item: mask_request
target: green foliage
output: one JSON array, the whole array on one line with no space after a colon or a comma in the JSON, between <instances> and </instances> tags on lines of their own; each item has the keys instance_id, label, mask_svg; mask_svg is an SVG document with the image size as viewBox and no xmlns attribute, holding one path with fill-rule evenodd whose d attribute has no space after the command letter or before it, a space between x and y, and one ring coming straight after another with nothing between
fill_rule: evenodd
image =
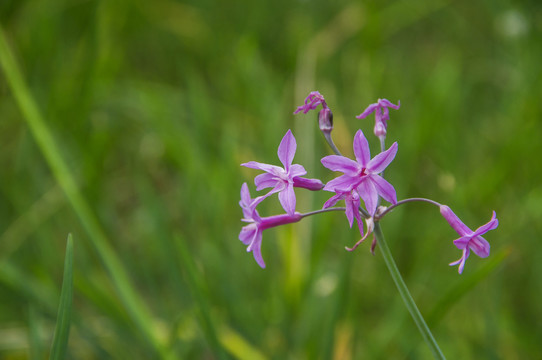
<instances>
[{"instance_id":1,"label":"green foliage","mask_svg":"<svg viewBox=\"0 0 542 360\"><path fill-rule=\"evenodd\" d=\"M495 209L501 225L487 236L493 255L484 260L472 255L462 276L446 264L461 255L451 242L456 236L434 208L417 203L398 208L381 222L388 244L420 310L447 358L535 358L540 355L542 278L542 184L538 154L542 152L542 44L542 6L535 2L353 1L126 1L6 0L0 2L0 147L0 358L39 358L55 333L66 233L71 231L77 240L69 356L75 359L221 358L262 359L333 358L431 358L379 255L372 257L367 243L350 254L343 249L358 240L355 229L349 230L343 214L331 214L264 232L263 253L268 269L261 270L237 238L240 227L239 190L243 181L251 182L255 172L238 165L249 160L276 163L276 146L290 127L299 143L295 161L305 166L311 177L332 178L318 160L329 152L316 126L316 115L291 115L310 90L320 90L334 113L336 145L350 155L352 136L359 127L370 135L373 121L353 118L380 96L402 103L401 110L391 113L387 137L399 142L399 154L386 173L400 197L426 196L448 205L472 228L487 222ZM302 211L321 207L328 194L298 191L298 206ZM280 212L280 205L271 201L261 209L262 216Z\"/></svg>"}]
</instances>

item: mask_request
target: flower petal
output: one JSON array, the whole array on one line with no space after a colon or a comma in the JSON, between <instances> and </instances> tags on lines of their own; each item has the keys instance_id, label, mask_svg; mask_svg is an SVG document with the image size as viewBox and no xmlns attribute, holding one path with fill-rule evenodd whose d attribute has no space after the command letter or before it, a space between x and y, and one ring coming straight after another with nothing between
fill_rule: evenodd
<instances>
[{"instance_id":1,"label":"flower petal","mask_svg":"<svg viewBox=\"0 0 542 360\"><path fill-rule=\"evenodd\" d=\"M240 165L243 166L254 169L262 170L273 174L277 174L284 173L284 169L281 168L277 166L258 162L252 161L248 162Z\"/></svg>"},{"instance_id":2,"label":"flower petal","mask_svg":"<svg viewBox=\"0 0 542 360\"><path fill-rule=\"evenodd\" d=\"M250 245L253 241L258 230L257 225L253 223L243 227L239 235L239 239L246 245Z\"/></svg>"},{"instance_id":3,"label":"flower petal","mask_svg":"<svg viewBox=\"0 0 542 360\"><path fill-rule=\"evenodd\" d=\"M370 215L373 216L376 210L378 198L378 194L376 189L372 181L365 180L357 186L357 191L361 198L364 200L365 206Z\"/></svg>"},{"instance_id":4,"label":"flower petal","mask_svg":"<svg viewBox=\"0 0 542 360\"><path fill-rule=\"evenodd\" d=\"M289 178L291 179L297 176L302 176L306 174L307 174L307 172L303 166L298 164L294 164L290 166L288 174Z\"/></svg>"},{"instance_id":5,"label":"flower petal","mask_svg":"<svg viewBox=\"0 0 542 360\"><path fill-rule=\"evenodd\" d=\"M296 199L294 190L292 184L287 184L285 188L279 193L278 197L281 204L286 213L292 216L294 215L295 211L296 203Z\"/></svg>"},{"instance_id":6,"label":"flower petal","mask_svg":"<svg viewBox=\"0 0 542 360\"><path fill-rule=\"evenodd\" d=\"M358 208L357 208L353 202L351 196L349 202L348 195L345 201L346 208L345 212L350 226L350 228L352 228L353 222L355 216L355 212L359 212Z\"/></svg>"},{"instance_id":7,"label":"flower petal","mask_svg":"<svg viewBox=\"0 0 542 360\"><path fill-rule=\"evenodd\" d=\"M453 241L454 245L459 249L462 250L468 247L471 240L472 239L471 236L463 236Z\"/></svg>"},{"instance_id":8,"label":"flower petal","mask_svg":"<svg viewBox=\"0 0 542 360\"><path fill-rule=\"evenodd\" d=\"M295 138L289 129L281 141L277 152L279 158L284 167L287 172L292 163L296 150L297 145Z\"/></svg>"},{"instance_id":9,"label":"flower petal","mask_svg":"<svg viewBox=\"0 0 542 360\"><path fill-rule=\"evenodd\" d=\"M330 181L324 186L323 190L335 192L347 192L351 190L359 184L360 178L358 177L354 177L347 175L342 175Z\"/></svg>"},{"instance_id":10,"label":"flower petal","mask_svg":"<svg viewBox=\"0 0 542 360\"><path fill-rule=\"evenodd\" d=\"M267 198L273 194L283 191L286 188L287 184L287 183L280 181L282 182L277 182L276 186L266 194L261 197Z\"/></svg>"},{"instance_id":11,"label":"flower petal","mask_svg":"<svg viewBox=\"0 0 542 360\"><path fill-rule=\"evenodd\" d=\"M361 235L363 239L364 237L364 229L363 222L359 213L359 211L358 210L355 214L358 225L358 228L360 232L360 236ZM359 206L358 207L359 209Z\"/></svg>"},{"instance_id":12,"label":"flower petal","mask_svg":"<svg viewBox=\"0 0 542 360\"><path fill-rule=\"evenodd\" d=\"M241 189L241 199L238 204L241 206L243 213L243 217L242 221L246 221L250 222L254 221L258 221L259 215L257 211L255 210L258 204L264 200L268 195L260 196L253 199L250 196L248 185L244 183Z\"/></svg>"},{"instance_id":13,"label":"flower petal","mask_svg":"<svg viewBox=\"0 0 542 360\"><path fill-rule=\"evenodd\" d=\"M493 213L491 220L489 222L475 230L474 235L475 236L483 235L484 234L491 230L493 230L498 227L499 221L498 223L498 219L496 219L496 214L494 210Z\"/></svg>"},{"instance_id":14,"label":"flower petal","mask_svg":"<svg viewBox=\"0 0 542 360\"><path fill-rule=\"evenodd\" d=\"M456 261L449 264L450 266L454 266L459 264L458 272L460 275L463 271L466 260L469 257L470 253L469 249L467 248L463 250L463 254L461 258Z\"/></svg>"},{"instance_id":15,"label":"flower petal","mask_svg":"<svg viewBox=\"0 0 542 360\"><path fill-rule=\"evenodd\" d=\"M358 163L350 159L343 156L335 155L330 155L321 159L321 163L322 163L324 167L328 168L329 170L342 172L349 175L354 176L359 172L360 168Z\"/></svg>"},{"instance_id":16,"label":"flower petal","mask_svg":"<svg viewBox=\"0 0 542 360\"><path fill-rule=\"evenodd\" d=\"M455 214L449 207L445 205L440 205L440 211L442 215L445 219L456 232L461 236L471 235L473 234L472 230L465 225Z\"/></svg>"},{"instance_id":17,"label":"flower petal","mask_svg":"<svg viewBox=\"0 0 542 360\"><path fill-rule=\"evenodd\" d=\"M265 268L266 267L261 252L262 232L258 230L253 241L249 247L248 246L247 251L252 251L254 258L258 264L261 268Z\"/></svg>"},{"instance_id":18,"label":"flower petal","mask_svg":"<svg viewBox=\"0 0 542 360\"><path fill-rule=\"evenodd\" d=\"M370 105L359 115L355 118L362 119L366 117L374 111L380 105L377 103L375 103Z\"/></svg>"},{"instance_id":19,"label":"flower petal","mask_svg":"<svg viewBox=\"0 0 542 360\"><path fill-rule=\"evenodd\" d=\"M357 162L364 168L366 167L370 160L370 149L366 138L361 130L358 130L355 135L353 145L354 154L355 154Z\"/></svg>"},{"instance_id":20,"label":"flower petal","mask_svg":"<svg viewBox=\"0 0 542 360\"><path fill-rule=\"evenodd\" d=\"M490 244L484 238L480 236L475 236L469 243L469 248L478 256L482 258L485 258L489 256L490 252Z\"/></svg>"},{"instance_id":21,"label":"flower petal","mask_svg":"<svg viewBox=\"0 0 542 360\"><path fill-rule=\"evenodd\" d=\"M271 187L275 187L280 180L277 179L277 177L269 173L262 173L264 174L257 175L254 180L254 182L256 186L256 190L259 191L263 189Z\"/></svg>"},{"instance_id":22,"label":"flower petal","mask_svg":"<svg viewBox=\"0 0 542 360\"><path fill-rule=\"evenodd\" d=\"M396 191L392 185L382 177L378 175L368 175L369 179L373 182L379 195L387 201L393 204L397 203Z\"/></svg>"},{"instance_id":23,"label":"flower petal","mask_svg":"<svg viewBox=\"0 0 542 360\"><path fill-rule=\"evenodd\" d=\"M395 141L389 149L376 155L373 159L369 161L366 167L373 173L377 174L382 172L391 162L395 158L398 148L397 142Z\"/></svg>"},{"instance_id":24,"label":"flower petal","mask_svg":"<svg viewBox=\"0 0 542 360\"><path fill-rule=\"evenodd\" d=\"M242 185L240 194L241 198L241 199L240 203L241 207L248 206L251 202L252 199L251 198L247 183L245 181Z\"/></svg>"},{"instance_id":25,"label":"flower petal","mask_svg":"<svg viewBox=\"0 0 542 360\"><path fill-rule=\"evenodd\" d=\"M395 105L388 100L386 99L379 99L378 104L385 107L390 107L396 110L398 110L400 107L400 101L398 101L398 105Z\"/></svg>"},{"instance_id":26,"label":"flower petal","mask_svg":"<svg viewBox=\"0 0 542 360\"><path fill-rule=\"evenodd\" d=\"M343 193L337 193L327 200L323 206L323 209L325 209L335 205L337 202L345 198L345 194Z\"/></svg>"},{"instance_id":27,"label":"flower petal","mask_svg":"<svg viewBox=\"0 0 542 360\"><path fill-rule=\"evenodd\" d=\"M320 180L316 179L309 179L301 177L294 177L293 180L293 186L295 187L299 187L307 189L313 191L317 191L322 189L324 185Z\"/></svg>"}]
</instances>

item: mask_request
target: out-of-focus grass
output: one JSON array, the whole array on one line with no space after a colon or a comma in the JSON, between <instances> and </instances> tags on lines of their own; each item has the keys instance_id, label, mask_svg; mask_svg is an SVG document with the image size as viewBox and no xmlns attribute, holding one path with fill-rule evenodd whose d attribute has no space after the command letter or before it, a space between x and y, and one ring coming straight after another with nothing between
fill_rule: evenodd
<instances>
[{"instance_id":1,"label":"out-of-focus grass","mask_svg":"<svg viewBox=\"0 0 542 360\"><path fill-rule=\"evenodd\" d=\"M251 182L255 172L238 165L249 160L276 163L276 147L289 127L299 142L295 161L304 165L311 177L332 178L318 160L329 153L315 125L315 114L292 116L292 111L311 89L324 94L335 115L335 141L349 155L355 129L371 134L372 120L360 121L353 117L381 96L402 103L401 110L391 112L388 139L399 142L399 153L386 174L401 197L426 196L450 205L472 228L486 222L495 209L500 221L499 229L488 234L494 255L484 261L472 255L462 276L445 264L461 256L451 242L456 236L433 208L419 204L397 209L381 223L392 251L422 313L428 317L434 334L448 358L530 358L540 356L542 277L542 184L542 169L538 155L542 150L542 42L542 7L536 2L339 1L258 2L192 1L0 1L0 22L27 86L72 177L134 289L134 300L150 313L149 334L175 358L218 358L221 351L232 358L426 358L430 355L400 299L379 255L371 257L367 244L351 254L342 249L358 240L341 213L265 231L263 252L268 268L262 271L237 239L241 214L237 204L242 181ZM151 341L144 342L112 276L69 201L26 122L4 71L0 74L0 304L0 357L19 359L37 355L52 340L63 265L66 233L73 232L79 250L75 253L73 321L68 347L68 358L147 358L155 356ZM301 211L320 207L328 195L297 192ZM277 201L262 204L262 215L281 211Z\"/></svg>"}]
</instances>

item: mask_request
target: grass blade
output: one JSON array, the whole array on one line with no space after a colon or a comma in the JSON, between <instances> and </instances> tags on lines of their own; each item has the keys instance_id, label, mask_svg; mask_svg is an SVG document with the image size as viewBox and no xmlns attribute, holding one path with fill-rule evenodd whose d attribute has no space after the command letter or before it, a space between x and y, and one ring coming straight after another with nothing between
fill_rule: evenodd
<instances>
[{"instance_id":1,"label":"grass blade","mask_svg":"<svg viewBox=\"0 0 542 360\"><path fill-rule=\"evenodd\" d=\"M62 287L58 312L56 327L51 351L49 359L52 360L59 360L65 358L69 335L71 322L71 316L73 292L73 239L71 234L69 233L67 241Z\"/></svg>"},{"instance_id":2,"label":"grass blade","mask_svg":"<svg viewBox=\"0 0 542 360\"><path fill-rule=\"evenodd\" d=\"M38 315L35 307L31 304L28 308L28 330L29 356L29 360L36 360L43 359L42 352L42 342L40 336L40 324L38 319Z\"/></svg>"},{"instance_id":3,"label":"grass blade","mask_svg":"<svg viewBox=\"0 0 542 360\"><path fill-rule=\"evenodd\" d=\"M208 342L218 359L228 359L228 357L219 341L216 328L210 312L209 305L207 301L208 297L205 290L202 277L198 271L186 244L184 239L178 236L175 240L182 262L182 266L185 271L190 290L194 300L198 307L200 325L205 336Z\"/></svg>"},{"instance_id":4,"label":"grass blade","mask_svg":"<svg viewBox=\"0 0 542 360\"><path fill-rule=\"evenodd\" d=\"M129 277L122 264L110 245L103 229L92 211L90 206L79 190L75 179L63 158L50 130L47 125L33 97L24 80L18 65L7 42L4 32L0 25L0 65L3 69L8 84L32 133L34 138L54 176L90 237L91 242L109 274L117 290L119 297L143 338L163 359L170 356L153 331L153 320L151 315L132 286Z\"/></svg>"}]
</instances>

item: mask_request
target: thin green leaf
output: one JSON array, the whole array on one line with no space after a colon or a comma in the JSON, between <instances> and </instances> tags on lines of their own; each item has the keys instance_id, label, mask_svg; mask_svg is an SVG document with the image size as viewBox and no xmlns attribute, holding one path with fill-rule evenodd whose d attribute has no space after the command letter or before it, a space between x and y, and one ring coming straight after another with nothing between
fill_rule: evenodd
<instances>
[{"instance_id":1,"label":"thin green leaf","mask_svg":"<svg viewBox=\"0 0 542 360\"><path fill-rule=\"evenodd\" d=\"M58 313L57 321L52 348L49 359L52 360L59 360L65 358L70 329L73 292L73 239L70 233L67 240L63 280Z\"/></svg>"},{"instance_id":2,"label":"thin green leaf","mask_svg":"<svg viewBox=\"0 0 542 360\"><path fill-rule=\"evenodd\" d=\"M40 338L40 325L36 308L31 304L28 309L28 326L29 356L29 360L37 360L43 358L42 353L42 342Z\"/></svg>"}]
</instances>

